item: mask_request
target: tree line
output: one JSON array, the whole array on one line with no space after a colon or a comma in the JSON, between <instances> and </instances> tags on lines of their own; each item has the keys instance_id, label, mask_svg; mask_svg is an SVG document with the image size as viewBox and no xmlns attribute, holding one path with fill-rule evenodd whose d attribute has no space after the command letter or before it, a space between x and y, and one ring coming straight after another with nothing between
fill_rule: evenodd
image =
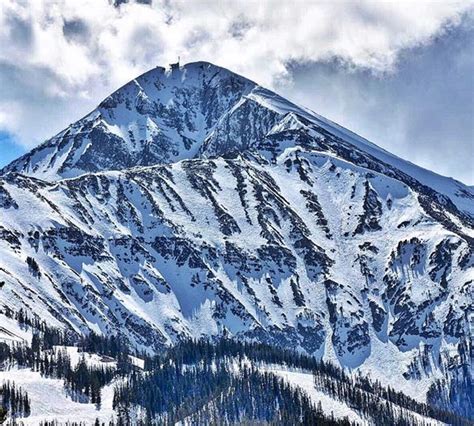
<instances>
[{"instance_id":1,"label":"tree line","mask_svg":"<svg viewBox=\"0 0 474 426\"><path fill-rule=\"evenodd\" d=\"M104 336L93 333L82 335L49 327L43 322L20 311L15 314L18 321L34 330L31 345L21 344L8 345L0 343L0 363L12 363L38 371L44 376L63 379L66 387L74 395L84 395L89 402L101 404L101 388L118 376L123 378L115 388L113 405L118 414L118 424L129 424L131 415L136 414L143 424L168 424L185 419L192 419L195 424L222 424L236 422L244 423L255 421L273 424L350 424L349 419L336 419L324 413L319 405L314 405L302 391L291 387L281 379L270 373L263 373L259 367L264 364L274 364L305 370L313 373L315 387L352 408L364 418L373 419L379 424L424 425L413 413L454 425L471 424L464 413L452 409L453 403L433 403L440 394L460 404L469 397L456 395L450 388L460 384L453 381L436 383L427 397L430 404L424 404L366 377L347 374L342 368L301 353L261 343L224 338L212 340L185 340L153 356L138 352L130 347L126 339L120 336ZM73 368L67 350L59 350L54 346L69 346L75 345L80 352L88 352L110 357L116 360L116 367L89 366L84 358ZM129 354L139 355L145 362L145 371L137 370L130 361ZM233 369L237 364L239 375Z\"/></svg>"},{"instance_id":2,"label":"tree line","mask_svg":"<svg viewBox=\"0 0 474 426\"><path fill-rule=\"evenodd\" d=\"M285 383L258 370L261 364L275 364L312 371L316 388L345 403L363 417L384 425L425 425L414 413L454 425L468 425L470 421L453 412L424 404L366 377L347 374L342 368L300 353L254 342L242 342L225 338L214 341L204 340L191 340L180 342L165 353L146 360L147 374L135 372L115 389L114 406L121 415L122 424L127 424L133 411L130 407L140 407L149 422L158 419L160 423L169 424L187 418L196 418L198 423L209 416L213 421L230 422L255 421L278 422L284 406L286 419L299 424L306 421L302 415L301 404L306 404L304 411L314 422L318 414L318 425L336 421L326 417L315 407L297 390L289 396L284 389ZM279 402L279 396L284 394L292 403L288 406ZM263 398L263 393L274 399L279 409ZM234 365L238 366L239 374L233 371ZM349 422L348 418L337 421Z\"/></svg>"}]
</instances>

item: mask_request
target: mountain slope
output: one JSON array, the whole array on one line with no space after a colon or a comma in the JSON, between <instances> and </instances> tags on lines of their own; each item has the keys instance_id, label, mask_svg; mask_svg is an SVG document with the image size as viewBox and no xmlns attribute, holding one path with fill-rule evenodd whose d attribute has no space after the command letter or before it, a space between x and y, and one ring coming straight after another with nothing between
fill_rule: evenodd
<instances>
[{"instance_id":1,"label":"mountain slope","mask_svg":"<svg viewBox=\"0 0 474 426\"><path fill-rule=\"evenodd\" d=\"M93 330L107 334L122 332L138 347L157 350L182 338L230 334L299 349L347 367L362 369L421 399L431 383L454 368L472 364L469 353L474 273L472 189L458 182L435 175L402 160L317 115L295 105L241 77L210 64L198 63L171 70L157 69L143 75L108 97L96 110L49 141L6 167L0 180L0 305L5 310L33 312L52 324L80 331Z\"/></svg>"}]
</instances>

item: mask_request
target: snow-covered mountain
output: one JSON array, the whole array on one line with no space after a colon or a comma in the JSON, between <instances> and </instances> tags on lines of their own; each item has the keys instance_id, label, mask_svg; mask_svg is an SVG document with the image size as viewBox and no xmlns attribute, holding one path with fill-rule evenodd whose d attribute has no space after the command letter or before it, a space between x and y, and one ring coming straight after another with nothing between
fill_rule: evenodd
<instances>
[{"instance_id":1,"label":"snow-covered mountain","mask_svg":"<svg viewBox=\"0 0 474 426\"><path fill-rule=\"evenodd\" d=\"M474 242L474 189L406 162L315 113L298 106L232 72L207 63L196 63L170 69L156 68L129 83L103 101L97 109L2 170L0 181L0 302L2 309L27 310L58 326L109 333L124 332L137 347L158 349L181 338L230 334L301 349L345 366L367 371L419 398L430 383L455 365L473 365L468 353L473 324Z\"/></svg>"},{"instance_id":2,"label":"snow-covered mountain","mask_svg":"<svg viewBox=\"0 0 474 426\"><path fill-rule=\"evenodd\" d=\"M198 62L170 69L158 67L136 78L105 99L95 110L60 133L4 168L2 174L12 171L47 180L74 177L85 173L175 162L184 159L199 158L255 149L264 137L286 130L307 129L306 124L320 129L322 139L329 132L332 143L331 151L338 150L337 154L341 155L339 144L353 150L353 159L365 164L355 156L368 155L387 166L394 168L443 195L449 199L460 211L474 218L474 190L453 179L443 177L399 158L353 133L307 109L297 106L251 81L226 69L204 62Z\"/></svg>"},{"instance_id":3,"label":"snow-covered mountain","mask_svg":"<svg viewBox=\"0 0 474 426\"><path fill-rule=\"evenodd\" d=\"M195 63L172 71L159 67L144 74L124 86L103 101L98 108L54 137L6 167L4 171L15 171L47 180L77 176L89 172L123 169L136 166L147 166L196 157L206 136L213 128L219 119L255 88L256 84L227 70L209 64Z\"/></svg>"}]
</instances>

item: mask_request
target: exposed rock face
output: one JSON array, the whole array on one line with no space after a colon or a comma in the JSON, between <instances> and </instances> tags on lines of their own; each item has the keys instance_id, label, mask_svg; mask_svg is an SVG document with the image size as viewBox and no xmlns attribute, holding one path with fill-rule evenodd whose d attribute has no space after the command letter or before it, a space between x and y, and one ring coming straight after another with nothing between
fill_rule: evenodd
<instances>
[{"instance_id":1,"label":"exposed rock face","mask_svg":"<svg viewBox=\"0 0 474 426\"><path fill-rule=\"evenodd\" d=\"M438 369L445 350L456 351L469 337L474 276L472 189L406 163L344 129L226 70L199 62L171 72L159 68L148 72L112 94L92 113L4 169L0 187L0 302L14 310L24 308L55 324L85 331L91 329L105 333L124 332L135 345L156 349L184 337L230 333L302 349L350 367L375 368L376 359L389 358L407 378L419 376L419 348L429 346L431 356L425 364Z\"/></svg>"}]
</instances>

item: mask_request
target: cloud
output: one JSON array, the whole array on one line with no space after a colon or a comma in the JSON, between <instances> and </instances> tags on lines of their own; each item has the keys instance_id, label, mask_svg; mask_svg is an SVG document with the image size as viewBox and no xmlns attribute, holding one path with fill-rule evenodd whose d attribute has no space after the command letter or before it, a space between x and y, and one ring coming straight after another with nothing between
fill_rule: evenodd
<instances>
[{"instance_id":1,"label":"cloud","mask_svg":"<svg viewBox=\"0 0 474 426\"><path fill-rule=\"evenodd\" d=\"M50 136L95 107L102 98L137 75L155 66L174 62L179 55L182 62L207 60L229 68L270 87L292 78L288 64L337 61L350 69L364 70L375 75L395 72L401 53L407 49L428 44L451 27L459 25L463 15L473 8L471 2L331 2L251 0L233 1L203 1L171 0L130 2L101 0L2 0L0 14L0 129L14 134L22 145L30 147Z\"/></svg>"},{"instance_id":2,"label":"cloud","mask_svg":"<svg viewBox=\"0 0 474 426\"><path fill-rule=\"evenodd\" d=\"M281 93L360 134L391 152L427 168L448 176L452 176L468 184L474 184L474 168L472 164L474 156L474 99L472 95L474 84L474 58L473 52L474 27L472 18L465 18L459 26L446 31L429 45L403 50L396 73L374 74L365 70L342 67L337 61L294 64L288 66L293 79L277 88Z\"/></svg>"}]
</instances>

